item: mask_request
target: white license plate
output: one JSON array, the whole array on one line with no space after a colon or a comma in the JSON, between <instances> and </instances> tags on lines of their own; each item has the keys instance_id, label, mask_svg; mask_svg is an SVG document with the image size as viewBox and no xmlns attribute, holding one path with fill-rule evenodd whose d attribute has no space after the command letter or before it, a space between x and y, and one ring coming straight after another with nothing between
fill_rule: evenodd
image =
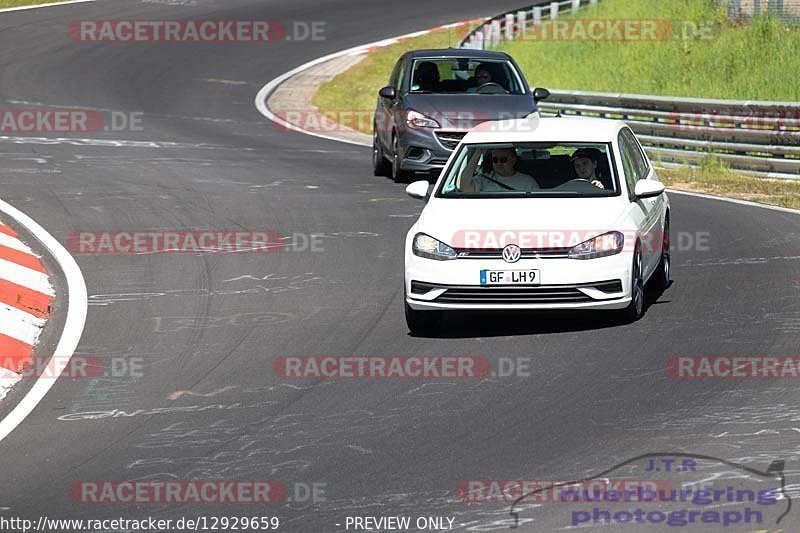
<instances>
[{"instance_id":1,"label":"white license plate","mask_svg":"<svg viewBox=\"0 0 800 533\"><path fill-rule=\"evenodd\" d=\"M530 269L526 270L480 270L480 285L540 285L540 271L535 269Z\"/></svg>"}]
</instances>

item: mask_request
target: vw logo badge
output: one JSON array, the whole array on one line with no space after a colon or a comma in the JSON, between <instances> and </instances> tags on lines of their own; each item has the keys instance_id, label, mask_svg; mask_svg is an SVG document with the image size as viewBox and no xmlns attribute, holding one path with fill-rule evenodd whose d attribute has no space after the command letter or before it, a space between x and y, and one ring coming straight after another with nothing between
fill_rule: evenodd
<instances>
[{"instance_id":1,"label":"vw logo badge","mask_svg":"<svg viewBox=\"0 0 800 533\"><path fill-rule=\"evenodd\" d=\"M502 252L502 259L508 263L515 263L520 260L521 254L521 250L518 246L514 244L510 244L505 247Z\"/></svg>"}]
</instances>

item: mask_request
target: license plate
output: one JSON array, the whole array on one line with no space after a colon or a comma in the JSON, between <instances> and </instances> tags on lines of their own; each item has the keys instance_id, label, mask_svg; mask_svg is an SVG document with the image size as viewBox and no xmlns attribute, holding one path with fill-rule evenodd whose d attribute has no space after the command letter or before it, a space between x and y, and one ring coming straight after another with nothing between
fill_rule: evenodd
<instances>
[{"instance_id":1,"label":"license plate","mask_svg":"<svg viewBox=\"0 0 800 533\"><path fill-rule=\"evenodd\" d=\"M540 285L540 270L530 269L528 270L480 270L480 285Z\"/></svg>"}]
</instances>

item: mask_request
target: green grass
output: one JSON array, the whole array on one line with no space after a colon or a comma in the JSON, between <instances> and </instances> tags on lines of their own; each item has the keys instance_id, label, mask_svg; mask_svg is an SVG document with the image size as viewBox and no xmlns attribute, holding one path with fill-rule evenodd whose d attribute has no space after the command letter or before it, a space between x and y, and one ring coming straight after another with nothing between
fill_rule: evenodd
<instances>
[{"instance_id":1,"label":"green grass","mask_svg":"<svg viewBox=\"0 0 800 533\"><path fill-rule=\"evenodd\" d=\"M396 62L403 53L416 49L457 47L459 42L468 32L466 25L434 32L381 48L371 53L363 61L321 85L311 102L322 111L332 111L332 117L336 117L338 111L352 111L374 113L378 90L386 85L390 74ZM359 121L355 126L358 130L372 135L372 119Z\"/></svg>"},{"instance_id":2,"label":"green grass","mask_svg":"<svg viewBox=\"0 0 800 533\"><path fill-rule=\"evenodd\" d=\"M635 93L708 98L800 101L800 85L795 74L800 72L800 27L787 27L767 16L756 17L751 24L730 23L726 20L725 13L708 0L601 0L598 6L583 8L575 18L590 19L656 19L672 21L673 38L655 41L562 41L529 39L501 44L498 49L511 54L519 63L531 85L562 89ZM683 28L709 27L709 38L682 39Z\"/></svg>"},{"instance_id":3,"label":"green grass","mask_svg":"<svg viewBox=\"0 0 800 533\"><path fill-rule=\"evenodd\" d=\"M67 0L0 0L0 8L4 8L26 6L43 4L48 3L52 3L59 2Z\"/></svg>"},{"instance_id":4,"label":"green grass","mask_svg":"<svg viewBox=\"0 0 800 533\"><path fill-rule=\"evenodd\" d=\"M680 190L702 192L779 206L800 209L800 180L785 180L767 179L744 175L731 171L722 161L712 156L708 156L699 167L673 168L663 168L658 170L659 179L669 187Z\"/></svg>"}]
</instances>

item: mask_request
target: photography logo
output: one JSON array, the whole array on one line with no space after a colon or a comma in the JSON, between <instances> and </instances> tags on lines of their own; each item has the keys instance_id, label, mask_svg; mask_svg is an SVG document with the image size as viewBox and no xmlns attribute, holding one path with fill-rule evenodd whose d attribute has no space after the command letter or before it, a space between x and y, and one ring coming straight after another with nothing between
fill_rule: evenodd
<instances>
[{"instance_id":1,"label":"photography logo","mask_svg":"<svg viewBox=\"0 0 800 533\"><path fill-rule=\"evenodd\" d=\"M775 460L764 470L707 455L683 453L660 452L640 455L617 464L590 477L570 481L536 485L534 489L519 495L510 506L511 529L533 521L540 530L555 530L580 527L617 529L627 527L640 531L669 527L692 531L726 530L733 531L765 530L773 525L779 526L792 509L791 500L786 490L783 460ZM635 486L609 482L626 479L640 480Z\"/></svg>"}]
</instances>

